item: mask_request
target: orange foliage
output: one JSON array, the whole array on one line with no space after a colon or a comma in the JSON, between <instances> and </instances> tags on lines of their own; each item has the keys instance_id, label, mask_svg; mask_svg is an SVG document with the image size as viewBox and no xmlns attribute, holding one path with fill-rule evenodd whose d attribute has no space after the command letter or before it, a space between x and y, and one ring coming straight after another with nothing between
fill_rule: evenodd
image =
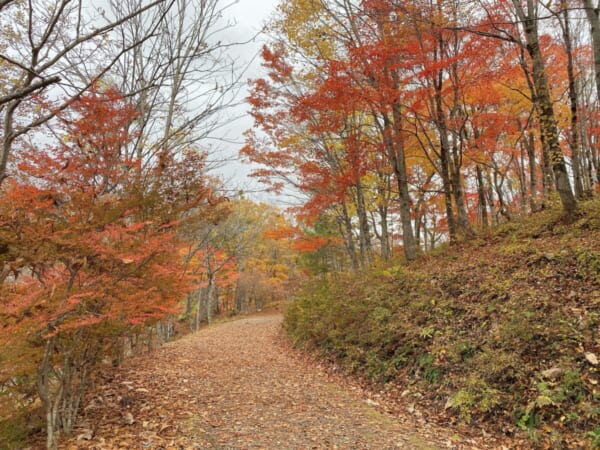
<instances>
[{"instance_id":1,"label":"orange foliage","mask_svg":"<svg viewBox=\"0 0 600 450\"><path fill-rule=\"evenodd\" d=\"M21 153L17 162L18 172L3 185L3 200L0 204L0 240L6 248L1 254L7 274L0 288L0 343L24 335L41 335L46 337L107 321L138 324L154 320L174 311L177 303L189 287L188 280L183 277L180 259L173 249L179 244L172 221L168 225L144 212L144 201L134 189L135 178L130 175L138 169L138 162L125 157L124 148L131 138L126 127L136 114L132 107L115 91L95 89L72 105L71 111L61 117L64 133L62 145L46 148L29 148Z\"/></svg>"}]
</instances>

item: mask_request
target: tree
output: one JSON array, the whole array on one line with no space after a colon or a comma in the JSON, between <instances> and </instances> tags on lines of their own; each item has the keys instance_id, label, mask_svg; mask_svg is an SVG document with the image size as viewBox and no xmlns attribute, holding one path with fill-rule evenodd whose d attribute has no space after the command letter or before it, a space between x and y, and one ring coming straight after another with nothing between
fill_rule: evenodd
<instances>
[{"instance_id":1,"label":"tree","mask_svg":"<svg viewBox=\"0 0 600 450\"><path fill-rule=\"evenodd\" d=\"M529 1L482 1L474 3L372 0L362 2L330 0L316 1L291 0L281 3L280 14L271 25L272 43L262 51L268 76L252 82L250 101L257 131L250 131L243 156L263 166L255 175L278 190L288 183L304 193L303 206L294 210L310 225L325 217L336 216L353 267L367 266L374 233L384 249L383 229L399 218L405 258L415 260L421 247L426 220L436 225L436 235L445 223L450 241L474 236L473 223L483 227L541 207L540 196L546 196L556 187L566 215L572 217L577 204L570 185L568 163L572 164L579 192L588 181L595 160L594 145L582 138L592 115L579 119L575 65L584 62L578 49L562 47L557 42L574 40L562 11L561 21L568 38L553 36L548 25L556 14L540 15L540 3ZM376 179L384 180L392 173L395 180L388 207L380 208L375 219L376 204L369 205ZM565 159L566 136L570 136L571 159ZM561 120L571 110L571 122ZM443 204L443 218L430 216L439 213Z\"/></svg>"},{"instance_id":2,"label":"tree","mask_svg":"<svg viewBox=\"0 0 600 450\"><path fill-rule=\"evenodd\" d=\"M530 0L523 6L519 0L512 0L516 14L522 25L526 41L526 47L532 61L532 70L536 94L535 101L539 118L541 135L548 148L548 153L555 178L556 186L565 212L568 216L572 216L576 209L577 203L572 191L563 155L558 138L558 127L552 105L544 61L541 51L539 41L538 24L539 16L538 11L539 5Z\"/></svg>"},{"instance_id":3,"label":"tree","mask_svg":"<svg viewBox=\"0 0 600 450\"><path fill-rule=\"evenodd\" d=\"M600 5L592 0L582 0L586 16L589 22L590 26L594 59L593 57L594 62L595 82L597 99L600 99Z\"/></svg>"},{"instance_id":4,"label":"tree","mask_svg":"<svg viewBox=\"0 0 600 450\"><path fill-rule=\"evenodd\" d=\"M175 222L182 217L181 212L204 201L207 190L204 186L192 187L184 176L174 184L182 190L180 197L166 197L140 188L138 178L129 176L137 170L137 162L127 157L121 150L132 139L126 128L137 112L114 90L101 91L95 87L59 115L63 130L60 144L27 148L17 154L15 174L3 185L3 200L0 204L0 239L2 243L1 316L0 340L4 348L14 347L26 359L16 356L12 362L10 376L35 361L37 390L46 413L48 448L56 448L59 433L70 433L91 375L113 343L128 327L155 322L173 311L190 286L176 249L181 246ZM159 184L168 188L168 180L181 173L174 169L167 178L162 172L163 182ZM198 172L202 167L191 168L187 160L187 169Z\"/></svg>"},{"instance_id":5,"label":"tree","mask_svg":"<svg viewBox=\"0 0 600 450\"><path fill-rule=\"evenodd\" d=\"M139 2L126 14L112 19L98 10L98 17L89 16L84 0L38 0L27 2L7 1L2 4L0 15L3 24L0 30L0 58L2 71L8 75L0 88L0 116L2 124L0 155L0 183L6 178L8 160L16 140L48 122L93 86L94 82L108 72L123 55L140 45L156 31L162 17L172 4L171 0L156 0L145 5ZM120 31L132 20L149 11L161 11L155 15L157 20L148 25L145 33L126 43L106 58L98 58L99 50L111 35ZM57 92L62 92L61 101L52 104L36 102L41 96L52 96ZM82 79L80 70L84 67L89 67L89 74Z\"/></svg>"},{"instance_id":6,"label":"tree","mask_svg":"<svg viewBox=\"0 0 600 450\"><path fill-rule=\"evenodd\" d=\"M540 43L540 34L539 29L541 18L539 11L540 4L531 0L513 0L509 2L499 1L489 5L484 2L479 2L486 17L477 27L463 27L478 34L497 38L521 47L528 53L529 61L523 60L525 70L531 72L531 79L532 101L537 115L539 131L545 157L554 174L554 182L566 215L572 217L576 210L577 203L571 187L562 150L560 145L558 123L554 111L545 62ZM494 13L489 12L493 9Z\"/></svg>"},{"instance_id":7,"label":"tree","mask_svg":"<svg viewBox=\"0 0 600 450\"><path fill-rule=\"evenodd\" d=\"M174 153L197 146L208 137L215 138L215 134L224 123L224 113L235 103L243 70L226 52L239 43L220 40L232 26L223 22L223 16L229 6L215 0L174 0L167 10L164 6L138 15L123 25L121 35L111 41L106 50L107 57L122 48L133 47L113 67L106 77L134 103L139 114L130 125L131 132L136 136L127 152L145 164L155 164L169 152ZM129 0L124 2L110 2L111 8L115 17L127 17L138 8L138 0ZM133 45L146 35L150 35L138 45Z\"/></svg>"},{"instance_id":8,"label":"tree","mask_svg":"<svg viewBox=\"0 0 600 450\"><path fill-rule=\"evenodd\" d=\"M285 49L279 45L273 50L264 50L263 56L271 72L272 84L258 79L251 100L256 121L272 138L277 147L292 141L282 139L283 133L277 134L280 113L274 108L289 107L305 135L304 145L297 147L297 155L307 155L307 148L315 149L307 162L301 163L300 174L304 177L297 184L305 191L311 193L311 199L305 206L316 212L352 196L359 223L359 240L360 260L363 267L371 252L369 223L364 201L365 195L361 180L369 170L370 152L379 151L379 145L392 160L402 198L405 250L409 259L416 256L410 216L406 171L400 130L394 128L391 110L386 109L389 105L376 103L385 97L380 95L368 105L365 93L373 91L374 86L367 81L379 69L363 68L367 73L361 71L360 58L373 55L357 54L349 61L348 49L341 47L337 56L325 43L322 47L303 49L305 32L299 33L289 23L297 24L286 15L279 31L288 37L291 50L307 56L313 53L328 57L309 73L295 72L293 66L285 60ZM283 165L302 161L302 156L294 160L277 159L273 151L261 148L255 140L242 151L254 161L280 170ZM326 20L315 27L326 34L331 33L330 27L338 26L343 34L349 29L339 25L346 16L334 16L325 4L320 3L326 14ZM354 248L352 228L346 205L342 205L342 223L344 224L348 250L353 260ZM291 93L284 92L292 78L297 87L306 82L313 90L301 88ZM377 120L381 122L378 130L370 136L363 136L364 128L376 129ZM386 89L391 80L379 81L382 89ZM380 142L373 144L372 136L380 135ZM355 44L353 36L344 35L349 42ZM397 104L396 111L396 123L401 117ZM271 169L260 174L274 173ZM342 14L352 12L346 8ZM273 113L266 112L273 107ZM266 157L259 156L261 151Z\"/></svg>"}]
</instances>

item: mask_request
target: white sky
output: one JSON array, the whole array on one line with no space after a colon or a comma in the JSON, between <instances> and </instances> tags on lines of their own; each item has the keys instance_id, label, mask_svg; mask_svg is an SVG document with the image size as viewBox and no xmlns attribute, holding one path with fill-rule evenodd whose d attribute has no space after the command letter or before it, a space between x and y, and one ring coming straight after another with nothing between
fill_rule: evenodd
<instances>
[{"instance_id":1,"label":"white sky","mask_svg":"<svg viewBox=\"0 0 600 450\"><path fill-rule=\"evenodd\" d=\"M250 40L253 36L258 35L252 42L240 47L232 49L233 55L239 60L240 65L244 66L252 61L243 79L255 78L263 76L260 64L260 58L256 56L264 43L264 36L259 33L268 19L274 12L280 0L239 0L226 10L226 19L234 24L227 32L229 41L244 42ZM251 170L250 166L237 161L227 163L224 167L218 170L226 179L231 181L236 187L245 191L254 199L271 203L277 203L272 195L251 192L265 188L248 176ZM226 130L228 139L243 142L243 137L242 133L253 125L251 117L245 114L248 108L244 107L238 111L245 116L233 122ZM230 157L237 157L239 150L243 144L223 144L225 153ZM242 98L246 97L247 91L241 93Z\"/></svg>"}]
</instances>

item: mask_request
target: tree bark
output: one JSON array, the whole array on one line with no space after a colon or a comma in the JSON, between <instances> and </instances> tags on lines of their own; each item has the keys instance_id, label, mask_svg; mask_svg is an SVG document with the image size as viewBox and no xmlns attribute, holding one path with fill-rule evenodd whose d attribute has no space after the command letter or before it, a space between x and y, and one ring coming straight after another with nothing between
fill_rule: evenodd
<instances>
[{"instance_id":1,"label":"tree bark","mask_svg":"<svg viewBox=\"0 0 600 450\"><path fill-rule=\"evenodd\" d=\"M524 144L526 148L528 162L529 182L529 200L530 210L533 212L537 211L539 207L537 200L538 195L537 176L537 169L534 140L534 133L531 131L524 135Z\"/></svg>"},{"instance_id":2,"label":"tree bark","mask_svg":"<svg viewBox=\"0 0 600 450\"><path fill-rule=\"evenodd\" d=\"M487 203L489 206L490 211L490 215L494 224L497 225L498 223L498 215L496 211L494 200L494 184L491 177L489 168L485 169L485 173L487 184L486 194L487 196Z\"/></svg>"},{"instance_id":3,"label":"tree bark","mask_svg":"<svg viewBox=\"0 0 600 450\"><path fill-rule=\"evenodd\" d=\"M364 270L369 264L371 260L372 250L372 245L370 235L370 229L366 209L364 194L360 181L354 186L356 195L356 205L359 222L359 247L361 268Z\"/></svg>"},{"instance_id":4,"label":"tree bark","mask_svg":"<svg viewBox=\"0 0 600 450\"><path fill-rule=\"evenodd\" d=\"M485 230L489 229L488 213L486 197L485 192L485 186L482 171L480 165L476 165L477 190L478 192L479 208L481 224L482 228Z\"/></svg>"},{"instance_id":5,"label":"tree bark","mask_svg":"<svg viewBox=\"0 0 600 450\"><path fill-rule=\"evenodd\" d=\"M452 150L452 155L450 167L452 190L456 204L457 216L457 227L464 236L472 237L475 234L469 220L467 209L464 197L464 191L461 178L460 167L461 167L460 158L458 154L458 150L455 145Z\"/></svg>"},{"instance_id":6,"label":"tree bark","mask_svg":"<svg viewBox=\"0 0 600 450\"><path fill-rule=\"evenodd\" d=\"M47 449L52 450L57 450L59 433L58 420L58 404L56 399L60 399L61 394L61 390L60 386L54 394L54 399L51 391L52 363L51 359L55 349L55 341L56 337L51 337L46 342L44 348L44 352L42 360L38 367L37 382L37 389L38 395L43 405L46 417L46 441Z\"/></svg>"},{"instance_id":7,"label":"tree bark","mask_svg":"<svg viewBox=\"0 0 600 450\"><path fill-rule=\"evenodd\" d=\"M390 237L388 221L388 217L390 184L391 178L389 174L378 173L378 178L379 180L377 192L380 200L377 206L377 210L381 229L380 240L380 253L383 261L388 261L391 256Z\"/></svg>"},{"instance_id":8,"label":"tree bark","mask_svg":"<svg viewBox=\"0 0 600 450\"><path fill-rule=\"evenodd\" d=\"M564 21L563 28L563 34L567 56L567 70L569 86L569 97L571 117L570 139L571 155L575 195L579 199L584 198L584 188L582 176L581 161L581 150L580 137L581 133L579 123L578 95L576 87L576 81L570 27L570 19L568 9L565 4L563 10Z\"/></svg>"},{"instance_id":9,"label":"tree bark","mask_svg":"<svg viewBox=\"0 0 600 450\"><path fill-rule=\"evenodd\" d=\"M517 15L522 23L525 34L527 50L532 60L533 79L535 87L535 95L534 102L538 114L540 133L547 146L549 161L553 171L556 188L560 198L565 215L569 218L573 216L577 207L577 203L571 187L563 155L558 138L558 126L554 112L543 58L540 49L537 23L538 19L536 11L537 5L534 5L534 0L527 0L527 14L519 0L512 0Z\"/></svg>"},{"instance_id":10,"label":"tree bark","mask_svg":"<svg viewBox=\"0 0 600 450\"><path fill-rule=\"evenodd\" d=\"M214 302L213 304L214 290L214 274L209 272L208 277L208 285L206 289L206 305L207 321L209 325L213 322Z\"/></svg>"},{"instance_id":11,"label":"tree bark","mask_svg":"<svg viewBox=\"0 0 600 450\"><path fill-rule=\"evenodd\" d=\"M198 289L197 294L197 303L195 321L195 331L199 331L202 318L201 314L202 308L202 306L204 302L205 293L206 289L202 287Z\"/></svg>"},{"instance_id":12,"label":"tree bark","mask_svg":"<svg viewBox=\"0 0 600 450\"><path fill-rule=\"evenodd\" d=\"M410 198L404 148L404 143L402 132L400 105L396 102L392 107L393 119L393 126L388 115L384 114L384 120L385 140L389 159L395 175L399 192L400 214L402 229L404 254L407 260L413 260L417 258L418 254L418 250L414 236L411 217Z\"/></svg>"},{"instance_id":13,"label":"tree bark","mask_svg":"<svg viewBox=\"0 0 600 450\"><path fill-rule=\"evenodd\" d=\"M352 270L356 272L359 270L359 263L356 252L353 233L353 229L350 217L345 202L341 202L342 212L341 223L339 224L341 233L344 238L345 246L348 255L351 263Z\"/></svg>"},{"instance_id":14,"label":"tree bark","mask_svg":"<svg viewBox=\"0 0 600 450\"><path fill-rule=\"evenodd\" d=\"M440 146L439 151L440 164L439 171L442 182L447 222L450 242L455 242L457 237L457 223L454 216L454 210L452 202L452 185L450 171L450 147L447 128L443 109L442 92L441 94L442 84L442 74L440 72L434 82L434 87L435 91L433 105L432 105L435 110L435 123L438 133Z\"/></svg>"},{"instance_id":15,"label":"tree bark","mask_svg":"<svg viewBox=\"0 0 600 450\"><path fill-rule=\"evenodd\" d=\"M600 98L600 10L597 4L594 4L594 0L582 0L587 18L589 22L591 31L592 43L594 59L595 81L597 97Z\"/></svg>"}]
</instances>

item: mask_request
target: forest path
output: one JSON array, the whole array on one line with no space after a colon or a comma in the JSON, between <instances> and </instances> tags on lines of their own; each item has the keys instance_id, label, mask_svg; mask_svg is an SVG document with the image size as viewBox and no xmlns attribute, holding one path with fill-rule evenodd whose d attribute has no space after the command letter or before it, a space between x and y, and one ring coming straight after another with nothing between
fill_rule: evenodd
<instances>
[{"instance_id":1,"label":"forest path","mask_svg":"<svg viewBox=\"0 0 600 450\"><path fill-rule=\"evenodd\" d=\"M364 398L360 389L336 383L321 369L287 346L281 335L281 316L274 314L249 317L212 326L167 344L154 353L134 358L112 373L111 378L95 388L73 437L61 445L61 449L275 449L405 449L470 448L464 445L453 445L452 431L438 429L411 415L398 419L380 410L375 403Z\"/></svg>"}]
</instances>

